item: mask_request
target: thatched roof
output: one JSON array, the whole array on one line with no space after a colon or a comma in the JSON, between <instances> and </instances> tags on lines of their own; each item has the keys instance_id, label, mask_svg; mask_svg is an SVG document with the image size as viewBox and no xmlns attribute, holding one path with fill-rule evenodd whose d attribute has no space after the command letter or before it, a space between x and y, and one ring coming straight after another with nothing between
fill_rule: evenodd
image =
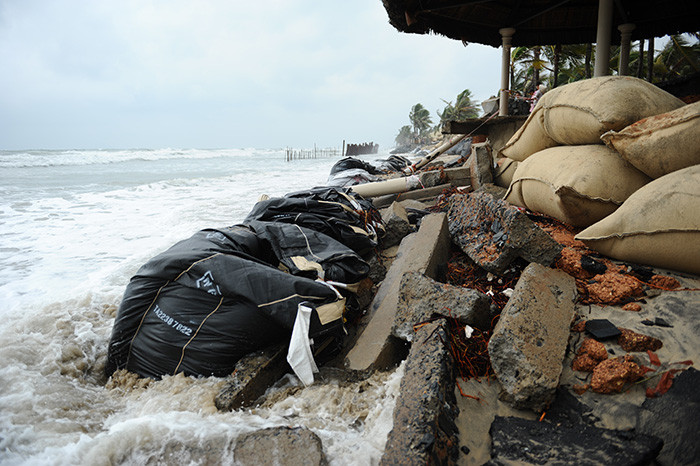
<instances>
[{"instance_id":1,"label":"thatched roof","mask_svg":"<svg viewBox=\"0 0 700 466\"><path fill-rule=\"evenodd\" d=\"M514 27L516 32L512 40L513 46L522 46L591 43L596 42L598 0L382 0L391 24L401 32L424 34L433 32L453 39L499 47L501 43L500 28ZM625 23L633 23L637 26L632 35L632 40L696 31L700 30L700 0L615 0L611 42L619 44L621 38L616 26Z\"/></svg>"}]
</instances>

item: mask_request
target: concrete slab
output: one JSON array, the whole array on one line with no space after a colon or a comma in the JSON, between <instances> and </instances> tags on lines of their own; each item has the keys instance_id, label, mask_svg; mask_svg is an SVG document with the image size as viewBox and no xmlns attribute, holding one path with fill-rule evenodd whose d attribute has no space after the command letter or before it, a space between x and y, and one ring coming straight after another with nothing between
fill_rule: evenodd
<instances>
[{"instance_id":1,"label":"concrete slab","mask_svg":"<svg viewBox=\"0 0 700 466\"><path fill-rule=\"evenodd\" d=\"M446 214L441 213L425 216L418 231L405 237L401 243L397 256L380 287L369 309L369 322L346 358L346 367L352 370L387 369L396 363L397 349L405 345L391 334L397 307L400 285L404 273L411 271L420 272L429 277L436 278L438 264L446 262L449 252L450 242Z\"/></svg>"},{"instance_id":2,"label":"concrete slab","mask_svg":"<svg viewBox=\"0 0 700 466\"><path fill-rule=\"evenodd\" d=\"M456 415L452 370L453 362L447 344L446 320L442 319L426 325L419 329L408 356L393 417L393 427L388 436L384 454L381 460L380 465L411 464L449 464L454 462L458 456L457 428L454 422Z\"/></svg>"}]
</instances>

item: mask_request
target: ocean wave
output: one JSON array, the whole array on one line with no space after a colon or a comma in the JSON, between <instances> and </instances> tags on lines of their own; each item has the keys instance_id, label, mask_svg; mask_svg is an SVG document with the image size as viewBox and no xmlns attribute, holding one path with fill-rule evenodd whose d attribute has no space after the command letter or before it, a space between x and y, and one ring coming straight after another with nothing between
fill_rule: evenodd
<instances>
[{"instance_id":1,"label":"ocean wave","mask_svg":"<svg viewBox=\"0 0 700 466\"><path fill-rule=\"evenodd\" d=\"M282 150L245 148L241 149L179 149L166 148L162 149L128 149L124 150L108 149L82 150L32 150L18 151L0 150L0 168L21 168L67 166L76 166L117 163L135 161L154 161L168 159L202 159L236 157L250 157L282 154Z\"/></svg>"}]
</instances>

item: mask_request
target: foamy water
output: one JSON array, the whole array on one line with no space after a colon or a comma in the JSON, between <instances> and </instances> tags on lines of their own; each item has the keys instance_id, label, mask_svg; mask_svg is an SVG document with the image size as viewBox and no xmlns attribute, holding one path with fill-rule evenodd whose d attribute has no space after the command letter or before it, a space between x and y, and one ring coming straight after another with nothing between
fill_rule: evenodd
<instances>
[{"instance_id":1,"label":"foamy water","mask_svg":"<svg viewBox=\"0 0 700 466\"><path fill-rule=\"evenodd\" d=\"M388 433L401 370L352 385L329 383L301 389L292 378L277 390L273 403L249 410L219 413L212 403L224 379L197 379L175 376L132 389L125 383L107 383L102 374L113 320L127 281L148 258L203 228L227 226L242 221L261 194L279 195L324 184L334 159L303 160L285 163L283 151L235 150L169 150L0 152L0 314L3 324L0 328L0 464L118 464L197 463L202 461L230 462L237 437L244 432L277 425L308 426L321 438L332 464L369 464L378 462Z\"/></svg>"}]
</instances>

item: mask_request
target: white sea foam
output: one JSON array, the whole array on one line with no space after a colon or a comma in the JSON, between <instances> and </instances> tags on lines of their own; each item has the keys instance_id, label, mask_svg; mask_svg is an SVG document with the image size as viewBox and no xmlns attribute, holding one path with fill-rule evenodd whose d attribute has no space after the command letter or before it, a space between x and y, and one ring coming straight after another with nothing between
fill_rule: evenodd
<instances>
[{"instance_id":1,"label":"white sea foam","mask_svg":"<svg viewBox=\"0 0 700 466\"><path fill-rule=\"evenodd\" d=\"M135 464L197 461L204 455L220 463L229 463L239 434L276 425L306 425L320 436L332 464L377 464L391 425L391 414L402 370L377 376L359 384L323 384L301 389L292 378L277 390L290 390L291 395L252 410L218 413L212 402L223 379L198 379L174 376L138 389L106 388L103 372L112 323L126 283L142 263L169 246L203 228L225 226L241 222L261 194L279 195L324 184L334 159L301 160L287 164L281 151L61 151L42 154L1 152L0 197L0 399L0 464Z\"/></svg>"}]
</instances>

